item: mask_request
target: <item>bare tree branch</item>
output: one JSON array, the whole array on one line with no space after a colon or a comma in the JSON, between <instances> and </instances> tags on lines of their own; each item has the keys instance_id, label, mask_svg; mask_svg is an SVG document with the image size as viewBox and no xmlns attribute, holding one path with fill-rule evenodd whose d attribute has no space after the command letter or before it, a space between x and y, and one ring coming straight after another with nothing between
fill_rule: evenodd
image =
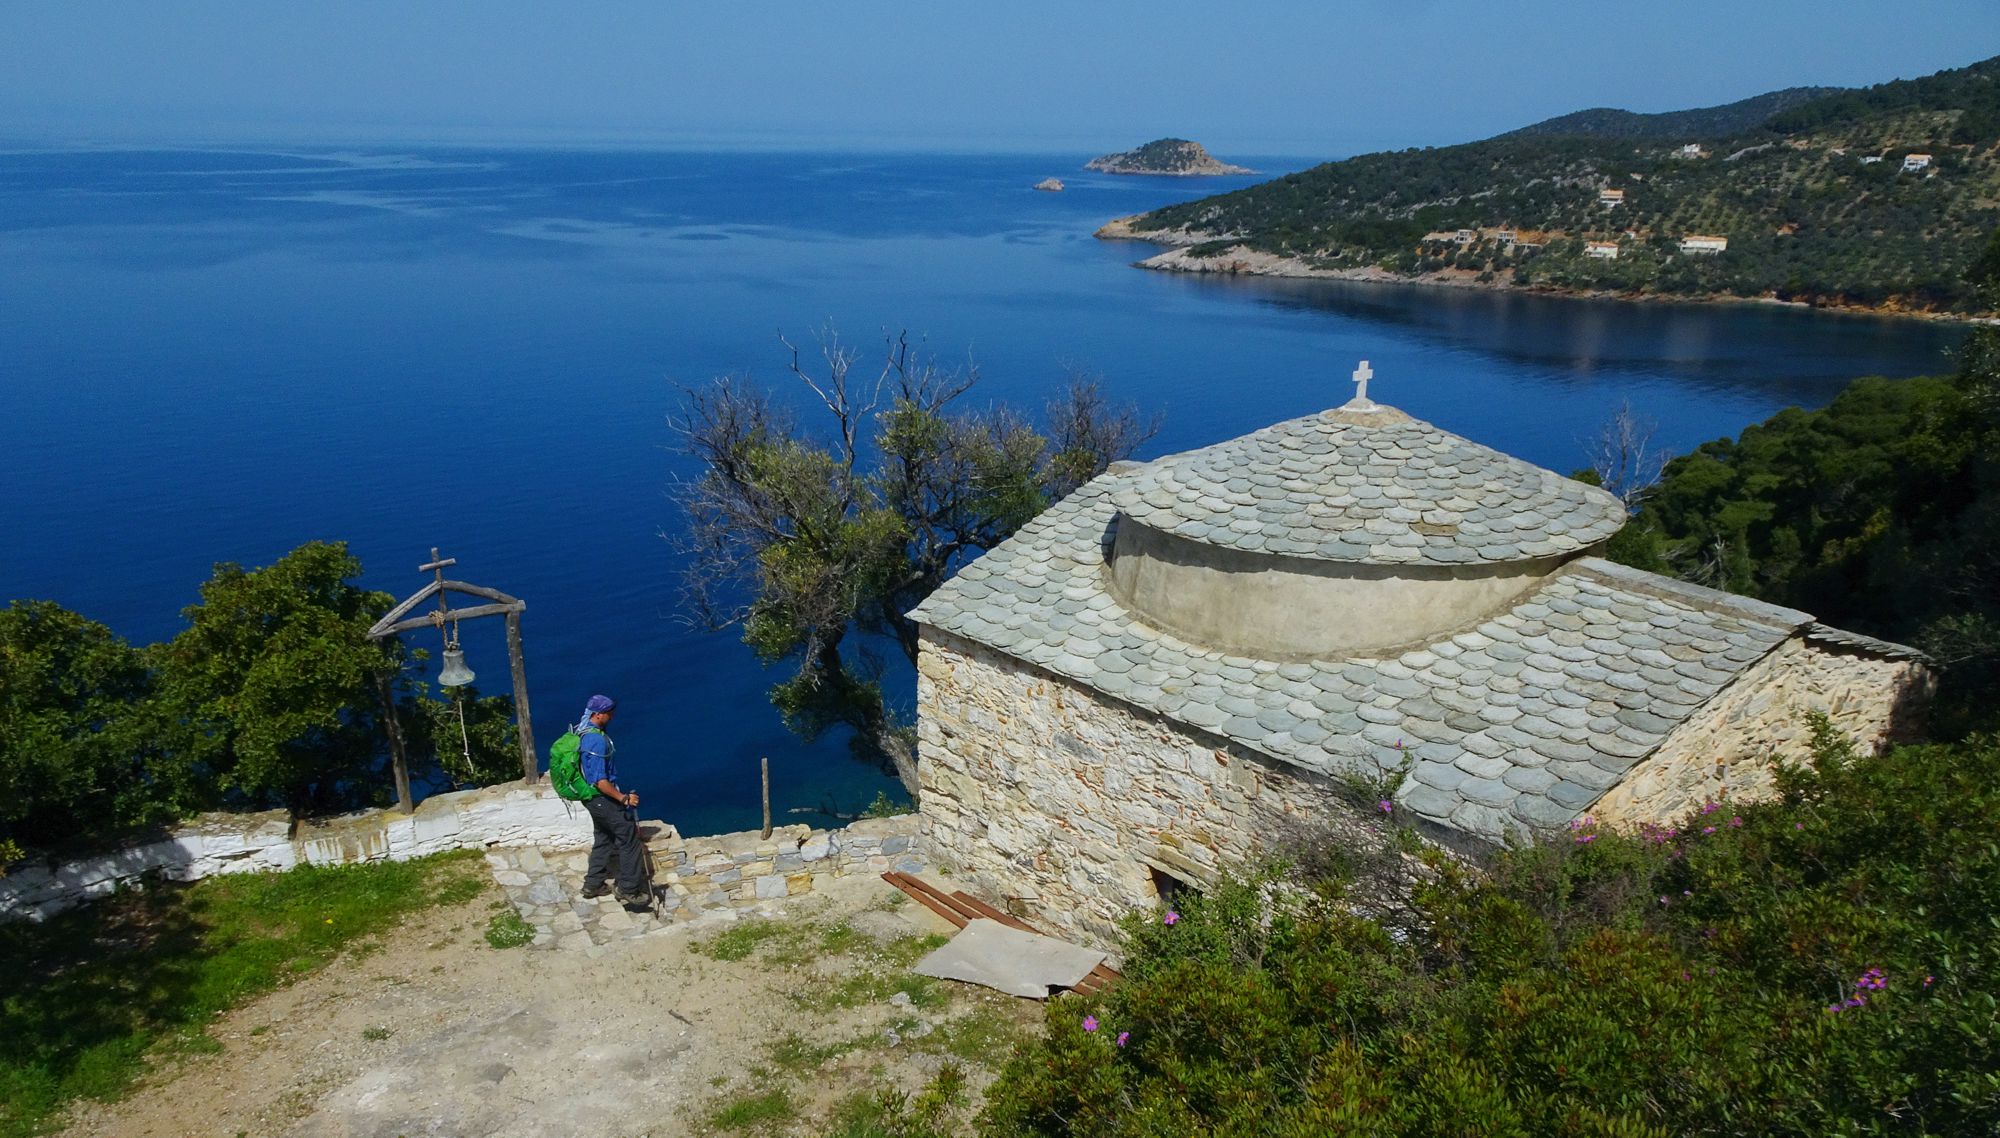
<instances>
[{"instance_id":1,"label":"bare tree branch","mask_svg":"<svg viewBox=\"0 0 2000 1138\"><path fill-rule=\"evenodd\" d=\"M1674 455L1652 442L1658 423L1651 418L1637 414L1628 399L1599 428L1597 435L1585 443L1591 466L1603 488L1620 499L1629 513L1635 513L1644 497L1660 481L1665 465Z\"/></svg>"},{"instance_id":2,"label":"bare tree branch","mask_svg":"<svg viewBox=\"0 0 2000 1138\"><path fill-rule=\"evenodd\" d=\"M849 723L916 793L914 750L883 703L873 664L845 660L842 641L853 628L892 633L911 666L919 651L918 628L905 614L970 558L1001 543L1048 505L1142 445L1158 427L1129 407L1112 407L1101 395L1096 377L1073 371L1063 392L1048 405L1049 436L1007 406L960 409L979 377L977 364L944 367L906 332L884 333L882 360L871 389L856 381L857 356L829 325L816 333L821 365L809 369L798 346L780 334L789 373L811 392L833 433L818 440L748 379L730 376L681 392L681 407L669 424L702 473L671 485L687 524L672 537L685 562L682 584L688 611L710 628L735 624L766 663L794 663L792 677L773 688L773 698L793 726L808 734L834 723Z\"/></svg>"}]
</instances>

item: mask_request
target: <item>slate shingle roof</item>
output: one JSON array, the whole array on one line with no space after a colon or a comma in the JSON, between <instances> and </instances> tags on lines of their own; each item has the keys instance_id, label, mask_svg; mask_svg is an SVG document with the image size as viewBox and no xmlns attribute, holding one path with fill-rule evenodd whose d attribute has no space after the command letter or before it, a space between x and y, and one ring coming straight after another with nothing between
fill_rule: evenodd
<instances>
[{"instance_id":1,"label":"slate shingle roof","mask_svg":"<svg viewBox=\"0 0 2000 1138\"><path fill-rule=\"evenodd\" d=\"M1811 620L1810 615L1687 585L1592 558L1579 558L1514 607L1423 647L1387 655L1282 663L1240 657L1186 642L1146 625L1105 592L1103 570L1119 502L1132 500L1133 483L1160 484L1145 468L1100 476L949 580L910 615L922 623L974 641L1132 705L1314 772L1371 775L1409 763L1398 801L1420 817L1481 837L1497 838L1510 829L1555 827L1577 817L1729 681Z\"/></svg>"},{"instance_id":2,"label":"slate shingle roof","mask_svg":"<svg viewBox=\"0 0 2000 1138\"><path fill-rule=\"evenodd\" d=\"M1610 494L1493 450L1384 406L1371 411L1337 409L1288 421L1219 444L1150 462L1113 492L1114 503L1127 517L1195 541L1247 551L1344 562L1450 565L1509 562L1576 552L1612 536L1627 520L1623 505Z\"/></svg>"}]
</instances>

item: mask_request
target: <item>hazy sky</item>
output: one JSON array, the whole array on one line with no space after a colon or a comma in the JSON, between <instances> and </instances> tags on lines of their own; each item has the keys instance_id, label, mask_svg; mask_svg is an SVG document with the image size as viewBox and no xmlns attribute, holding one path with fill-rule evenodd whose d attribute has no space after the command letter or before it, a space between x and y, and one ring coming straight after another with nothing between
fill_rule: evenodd
<instances>
[{"instance_id":1,"label":"hazy sky","mask_svg":"<svg viewBox=\"0 0 2000 1138\"><path fill-rule=\"evenodd\" d=\"M2000 0L1674 0L1642 4L1464 0L938 2L871 0L711 0L707 3L295 2L288 0L7 0L0 4L0 136L67 141L298 140L558 141L1104 150L1171 133L1194 137L1219 152L1320 155L1463 141L1590 105L1654 111L1713 104L1795 84L1856 85L1929 73L2000 53Z\"/></svg>"}]
</instances>

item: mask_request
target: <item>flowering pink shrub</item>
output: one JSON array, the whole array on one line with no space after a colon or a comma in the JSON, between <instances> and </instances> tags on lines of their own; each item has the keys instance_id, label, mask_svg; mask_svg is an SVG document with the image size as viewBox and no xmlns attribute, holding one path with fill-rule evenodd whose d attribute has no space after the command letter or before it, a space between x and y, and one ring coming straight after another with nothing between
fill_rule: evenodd
<instances>
[{"instance_id":1,"label":"flowering pink shrub","mask_svg":"<svg viewBox=\"0 0 2000 1138\"><path fill-rule=\"evenodd\" d=\"M1175 920L1133 920L1123 982L1099 996L1052 1000L1044 1038L1018 1055L989 1093L981 1133L1012 1136L1297 1135L1427 1135L2000 1134L2000 922L2000 740L1961 745L1905 748L1879 759L1826 754L1815 768L1782 775L1780 803L1741 807L1703 834L1711 802L1682 824L1623 834L1583 818L1543 843L1496 854L1484 875L1433 856L1433 879L1410 898L1417 916L1390 927L1362 913L1338 877L1295 881L1332 905L1272 908L1262 881L1229 883L1180 903ZM1117 1025L1114 1045L1079 1023Z\"/></svg>"}]
</instances>

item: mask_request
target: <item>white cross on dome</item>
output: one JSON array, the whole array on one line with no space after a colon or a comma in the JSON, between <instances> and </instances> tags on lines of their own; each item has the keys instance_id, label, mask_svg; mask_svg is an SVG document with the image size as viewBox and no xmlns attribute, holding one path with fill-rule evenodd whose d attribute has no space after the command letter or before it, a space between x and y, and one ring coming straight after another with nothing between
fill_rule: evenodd
<instances>
[{"instance_id":1,"label":"white cross on dome","mask_svg":"<svg viewBox=\"0 0 2000 1138\"><path fill-rule=\"evenodd\" d=\"M1351 376L1357 388L1354 398L1345 405L1344 409L1359 410L1370 410L1379 406L1367 397L1367 382L1374 376L1367 360L1362 360Z\"/></svg>"}]
</instances>

